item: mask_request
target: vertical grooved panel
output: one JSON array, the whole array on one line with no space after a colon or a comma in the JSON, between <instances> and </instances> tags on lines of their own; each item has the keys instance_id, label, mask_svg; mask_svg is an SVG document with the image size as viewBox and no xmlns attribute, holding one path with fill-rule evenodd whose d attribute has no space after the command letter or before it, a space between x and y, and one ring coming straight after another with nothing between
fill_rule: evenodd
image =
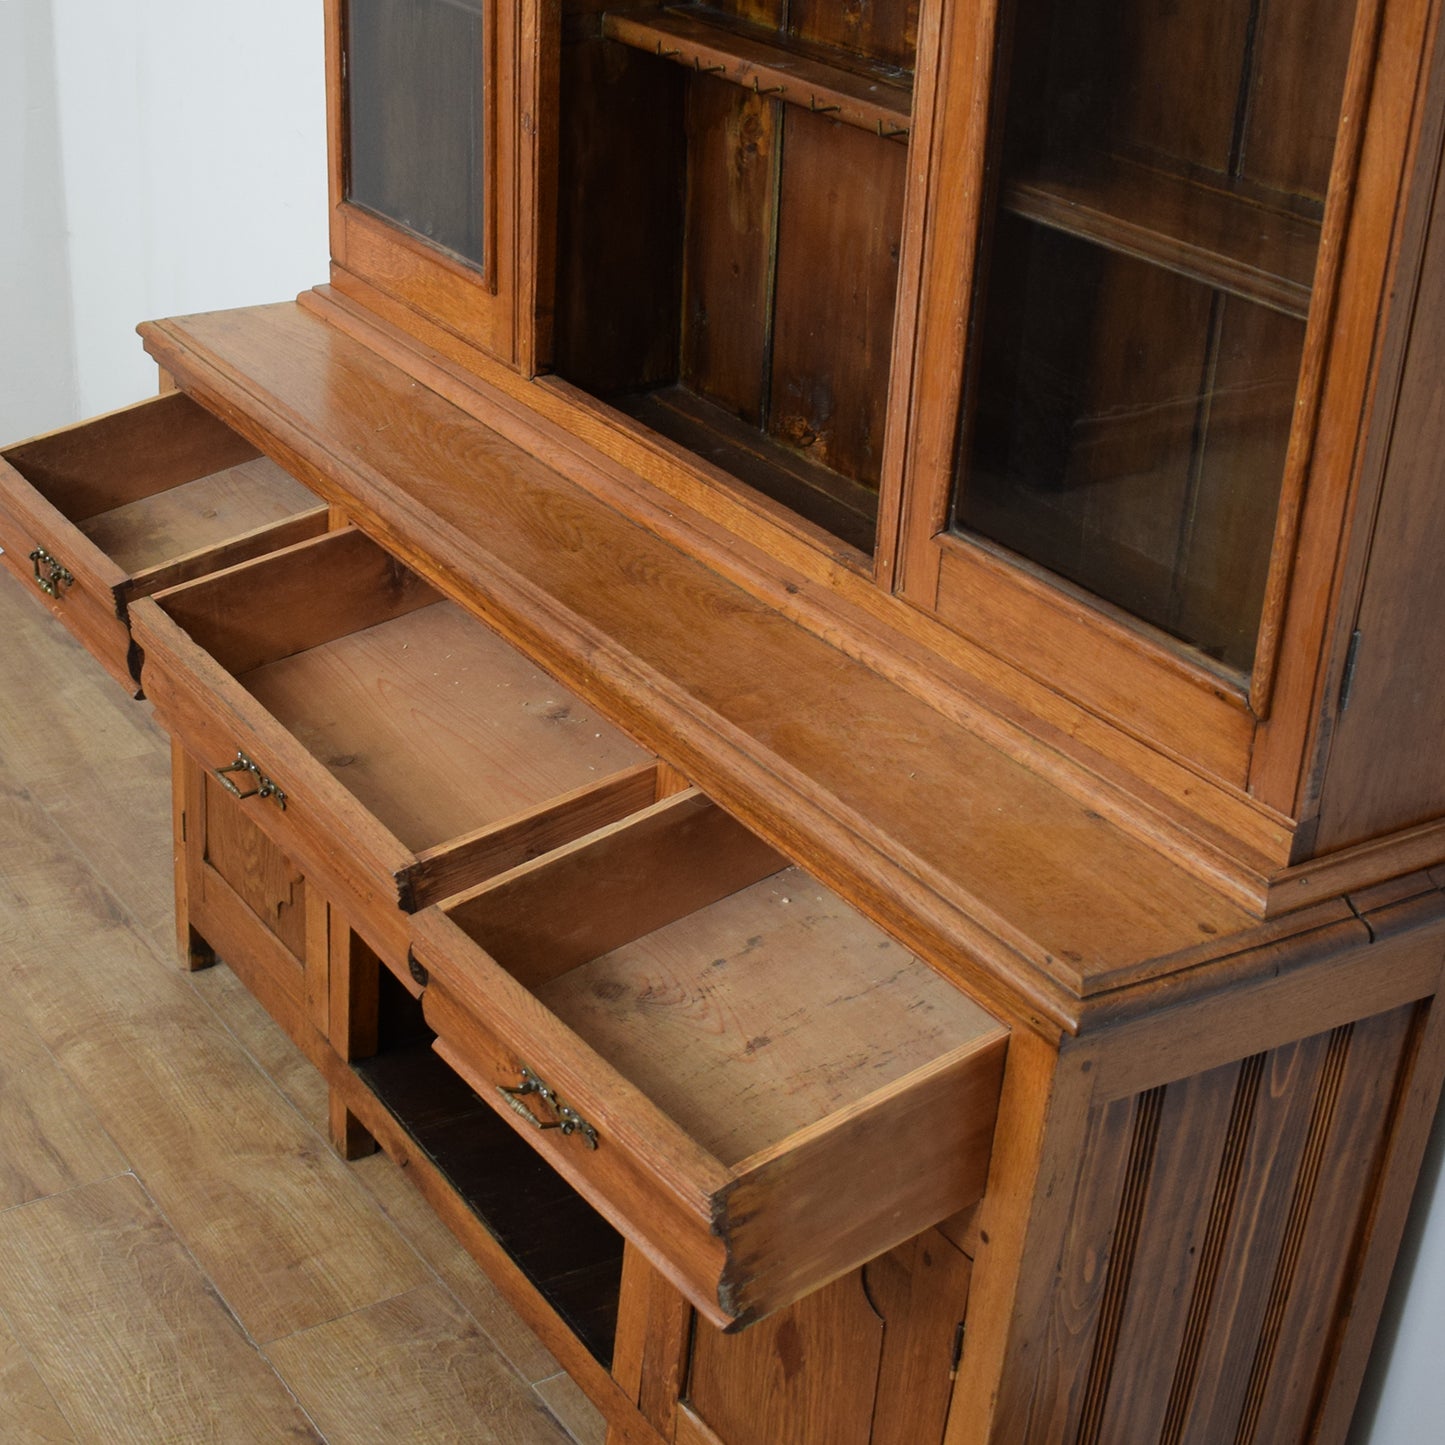
<instances>
[{"instance_id":1,"label":"vertical grooved panel","mask_svg":"<svg viewBox=\"0 0 1445 1445\"><path fill-rule=\"evenodd\" d=\"M1241 1069L1227 1130L1221 1166L1217 1174L1208 1221L1160 1435L1161 1445L1178 1445L1197 1376L1204 1339L1220 1277L1226 1242L1233 1223L1249 1142L1252 1137L1266 1055L1260 1054L1247 1059Z\"/></svg>"},{"instance_id":2,"label":"vertical grooved panel","mask_svg":"<svg viewBox=\"0 0 1445 1445\"><path fill-rule=\"evenodd\" d=\"M1241 1089L1242 1064L1234 1062L1173 1083L1166 1088L1136 1250L1132 1286L1128 1291L1098 1436L1103 1441L1147 1441L1159 1438L1179 1360L1192 1295L1199 1284L1203 1256Z\"/></svg>"},{"instance_id":3,"label":"vertical grooved panel","mask_svg":"<svg viewBox=\"0 0 1445 1445\"><path fill-rule=\"evenodd\" d=\"M1100 1319L1089 1370L1079 1428L1078 1445L1096 1445L1114 1363L1123 1310L1126 1303L1136 1248L1147 1200L1147 1188L1157 1142L1165 1092L1163 1088L1150 1091L1140 1098L1125 1176L1126 1180L1114 1235L1114 1251L1100 1309Z\"/></svg>"},{"instance_id":4,"label":"vertical grooved panel","mask_svg":"<svg viewBox=\"0 0 1445 1445\"><path fill-rule=\"evenodd\" d=\"M1307 1145L1302 1159L1288 1213L1288 1223L1274 1273L1269 1302L1250 1376L1245 1405L1236 1436L1237 1445L1245 1445L1254 1440L1265 1390L1278 1346L1287 1302L1303 1244L1305 1228L1323 1162L1326 1143L1338 1100L1353 1028L1352 1024L1332 1032L1326 1063L1316 1094Z\"/></svg>"}]
</instances>

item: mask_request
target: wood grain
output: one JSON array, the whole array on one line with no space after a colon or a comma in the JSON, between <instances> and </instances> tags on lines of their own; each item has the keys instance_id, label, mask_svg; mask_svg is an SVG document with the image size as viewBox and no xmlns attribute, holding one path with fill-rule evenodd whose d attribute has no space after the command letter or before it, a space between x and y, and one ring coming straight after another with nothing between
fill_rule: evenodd
<instances>
[{"instance_id":1,"label":"wood grain","mask_svg":"<svg viewBox=\"0 0 1445 1445\"><path fill-rule=\"evenodd\" d=\"M0 1224L0 1307L56 1394L58 1406L83 1438L141 1442L197 1436L237 1442L317 1439L295 1401L234 1324L180 1240L134 1178L123 1176L4 1213Z\"/></svg>"},{"instance_id":2,"label":"wood grain","mask_svg":"<svg viewBox=\"0 0 1445 1445\"><path fill-rule=\"evenodd\" d=\"M267 1352L325 1438L377 1443L408 1438L418 1418L425 1418L430 1439L493 1439L500 1445L565 1445L567 1436L524 1383L511 1374L445 1290L432 1283L272 1343Z\"/></svg>"},{"instance_id":3,"label":"wood grain","mask_svg":"<svg viewBox=\"0 0 1445 1445\"><path fill-rule=\"evenodd\" d=\"M977 951L1042 1006L1045 994L1018 971L1021 951L1037 974L1086 988L1079 975L1120 954L1166 958L1204 937L1227 938L1248 925L1244 911L1013 760L880 677L588 498L562 478L435 397L422 394L359 345L302 313L283 311L187 322L187 348L211 345L253 373L252 387L281 389L292 417L324 406L330 428L343 413L360 419L343 489L372 527L417 560L447 553L449 583L481 605L503 631L773 842L805 837L822 882L861 898L901 941L946 970L965 968L985 993L991 985L956 952L936 957L940 932ZM298 468L308 483L338 468L331 448L287 422L287 441L312 457ZM425 545L407 542L407 514L420 505L427 516ZM1105 873L1116 905L1104 912L1088 905ZM487 545L464 540L480 514L487 515ZM933 805L945 783L957 806ZM878 756L893 760L886 774L867 765ZM382 411L396 420L383 432L374 423ZM272 343L287 337L284 358Z\"/></svg>"},{"instance_id":4,"label":"wood grain","mask_svg":"<svg viewBox=\"0 0 1445 1445\"><path fill-rule=\"evenodd\" d=\"M35 1035L20 1019L0 1012L0 1095L6 1103L0 1118L0 1211L124 1172L125 1164L84 1099Z\"/></svg>"}]
</instances>

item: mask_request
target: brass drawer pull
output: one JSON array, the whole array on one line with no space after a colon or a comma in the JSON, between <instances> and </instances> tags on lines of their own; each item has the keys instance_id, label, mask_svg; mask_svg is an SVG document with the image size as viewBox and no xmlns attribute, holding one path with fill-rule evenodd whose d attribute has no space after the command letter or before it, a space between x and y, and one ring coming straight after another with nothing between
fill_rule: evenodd
<instances>
[{"instance_id":1,"label":"brass drawer pull","mask_svg":"<svg viewBox=\"0 0 1445 1445\"><path fill-rule=\"evenodd\" d=\"M66 568L43 547L37 546L28 554L33 566L35 583L43 593L58 600L61 596L61 589L74 583L74 578L70 571ZM47 570L46 575L42 575L42 564Z\"/></svg>"},{"instance_id":2,"label":"brass drawer pull","mask_svg":"<svg viewBox=\"0 0 1445 1445\"><path fill-rule=\"evenodd\" d=\"M227 766L214 768L214 774L226 789L240 800L255 797L273 799L283 812L286 808L286 795L274 782L263 774L257 765L238 749L235 761ZM228 775L237 772L249 774L256 786L244 791L238 787Z\"/></svg>"},{"instance_id":3,"label":"brass drawer pull","mask_svg":"<svg viewBox=\"0 0 1445 1445\"><path fill-rule=\"evenodd\" d=\"M555 1092L529 1068L523 1065L519 1067L523 1082L517 1086L498 1085L498 1090L510 1108L538 1129L560 1129L564 1135L579 1137L588 1149L595 1150L598 1146L598 1132L574 1110L562 1102ZM546 1120L539 1118L522 1101L524 1097L534 1095L556 1115L555 1119Z\"/></svg>"}]
</instances>

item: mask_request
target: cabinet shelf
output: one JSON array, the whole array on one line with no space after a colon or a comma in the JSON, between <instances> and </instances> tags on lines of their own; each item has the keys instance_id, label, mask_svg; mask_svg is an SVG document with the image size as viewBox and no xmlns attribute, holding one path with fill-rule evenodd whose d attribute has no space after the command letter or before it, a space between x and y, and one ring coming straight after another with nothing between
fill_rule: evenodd
<instances>
[{"instance_id":1,"label":"cabinet shelf","mask_svg":"<svg viewBox=\"0 0 1445 1445\"><path fill-rule=\"evenodd\" d=\"M1307 315L1320 232L1319 221L1269 203L1254 194L1162 171L1121 157L1101 157L1067 174L1048 172L1028 175L1007 186L1003 200L1006 209L1019 217L1166 268L1301 320Z\"/></svg>"},{"instance_id":2,"label":"cabinet shelf","mask_svg":"<svg viewBox=\"0 0 1445 1445\"><path fill-rule=\"evenodd\" d=\"M382 971L384 1038L379 1052L354 1064L355 1072L392 1116L593 1357L607 1368L612 1358L621 1283L623 1240L615 1229L538 1156L434 1053L417 1004Z\"/></svg>"},{"instance_id":3,"label":"cabinet shelf","mask_svg":"<svg viewBox=\"0 0 1445 1445\"><path fill-rule=\"evenodd\" d=\"M609 39L715 77L894 140L906 140L910 124L912 93L907 71L857 60L855 69L839 64L836 55L777 32L747 25L721 13L691 7L627 12L608 12L602 19L602 34Z\"/></svg>"},{"instance_id":4,"label":"cabinet shelf","mask_svg":"<svg viewBox=\"0 0 1445 1445\"><path fill-rule=\"evenodd\" d=\"M612 400L620 411L705 460L865 553L872 550L878 507L877 493L778 441L683 386L671 386Z\"/></svg>"}]
</instances>

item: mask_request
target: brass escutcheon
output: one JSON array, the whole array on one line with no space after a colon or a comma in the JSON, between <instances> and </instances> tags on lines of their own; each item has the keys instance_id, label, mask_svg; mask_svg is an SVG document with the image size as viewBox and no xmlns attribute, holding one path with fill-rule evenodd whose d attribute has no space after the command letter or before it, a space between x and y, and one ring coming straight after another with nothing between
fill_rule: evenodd
<instances>
[{"instance_id":1,"label":"brass escutcheon","mask_svg":"<svg viewBox=\"0 0 1445 1445\"><path fill-rule=\"evenodd\" d=\"M34 580L43 593L58 600L61 596L61 589L74 583L74 577L65 567L44 548L38 545L28 554L33 566ZM47 575L42 575L42 564L47 570Z\"/></svg>"},{"instance_id":2,"label":"brass escutcheon","mask_svg":"<svg viewBox=\"0 0 1445 1445\"><path fill-rule=\"evenodd\" d=\"M562 1102L553 1089L549 1086L526 1065L518 1065L522 1080L518 1086L498 1085L498 1091L512 1110L540 1130L559 1129L566 1136L578 1136L589 1150L597 1150L599 1141L596 1129L574 1110ZM548 1120L540 1119L521 1101L528 1096L535 1096L555 1114L555 1118Z\"/></svg>"}]
</instances>

